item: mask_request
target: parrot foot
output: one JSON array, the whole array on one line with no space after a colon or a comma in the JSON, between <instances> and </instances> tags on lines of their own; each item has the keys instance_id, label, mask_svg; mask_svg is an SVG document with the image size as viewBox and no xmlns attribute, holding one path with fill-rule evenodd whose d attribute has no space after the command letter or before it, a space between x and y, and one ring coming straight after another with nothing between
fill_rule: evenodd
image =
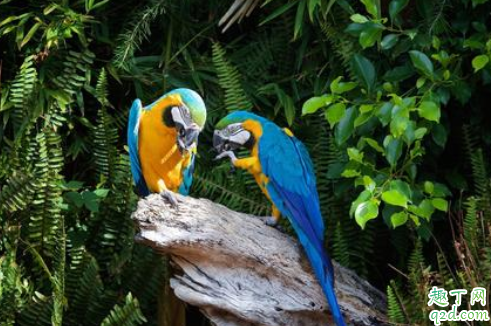
<instances>
[{"instance_id":1,"label":"parrot foot","mask_svg":"<svg viewBox=\"0 0 491 326\"><path fill-rule=\"evenodd\" d=\"M278 225L278 219L273 216L268 216L265 221L265 224L269 226L274 227Z\"/></svg>"},{"instance_id":2,"label":"parrot foot","mask_svg":"<svg viewBox=\"0 0 491 326\"><path fill-rule=\"evenodd\" d=\"M165 190L161 192L160 191L160 196L165 199L170 203L173 208L178 208L178 202L177 198L173 192L169 190Z\"/></svg>"},{"instance_id":3,"label":"parrot foot","mask_svg":"<svg viewBox=\"0 0 491 326\"><path fill-rule=\"evenodd\" d=\"M273 216L269 216L267 217L266 217L265 221L264 221L266 225L274 228L283 233L285 233L285 229L277 222L279 222L279 218Z\"/></svg>"},{"instance_id":4,"label":"parrot foot","mask_svg":"<svg viewBox=\"0 0 491 326\"><path fill-rule=\"evenodd\" d=\"M233 166L236 160L237 162L237 158L234 152L232 151L226 151L221 153L215 157L215 160L218 160L227 157L229 157L232 164Z\"/></svg>"}]
</instances>

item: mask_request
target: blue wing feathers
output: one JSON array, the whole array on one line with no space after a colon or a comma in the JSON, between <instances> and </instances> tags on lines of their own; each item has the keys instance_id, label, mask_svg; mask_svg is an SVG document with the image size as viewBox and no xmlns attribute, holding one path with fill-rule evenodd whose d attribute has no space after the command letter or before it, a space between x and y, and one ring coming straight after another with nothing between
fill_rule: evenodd
<instances>
[{"instance_id":1,"label":"blue wing feathers","mask_svg":"<svg viewBox=\"0 0 491 326\"><path fill-rule=\"evenodd\" d=\"M316 180L313 165L307 150L299 140L286 134L277 126L270 122L262 121L263 134L259 140L259 156L263 173L269 178L268 191L272 201L282 214L288 217L298 236L300 242L304 248L308 258L321 285L331 309L334 320L338 326L345 325L333 288L334 278L332 264L324 249L323 241L324 237L324 225L321 213L316 185Z\"/></svg>"},{"instance_id":2,"label":"blue wing feathers","mask_svg":"<svg viewBox=\"0 0 491 326\"><path fill-rule=\"evenodd\" d=\"M181 185L178 190L180 194L187 196L189 194L190 188L192 184L194 170L195 164L195 160L196 154L192 153L190 164L183 170L183 176Z\"/></svg>"},{"instance_id":3,"label":"blue wing feathers","mask_svg":"<svg viewBox=\"0 0 491 326\"><path fill-rule=\"evenodd\" d=\"M128 127L127 134L127 138L129 149L130 163L132 175L140 195L145 196L149 194L149 191L144 179L142 172L139 158L138 145L138 140L140 117L142 110L143 110L141 101L137 98L133 103L130 110Z\"/></svg>"}]
</instances>

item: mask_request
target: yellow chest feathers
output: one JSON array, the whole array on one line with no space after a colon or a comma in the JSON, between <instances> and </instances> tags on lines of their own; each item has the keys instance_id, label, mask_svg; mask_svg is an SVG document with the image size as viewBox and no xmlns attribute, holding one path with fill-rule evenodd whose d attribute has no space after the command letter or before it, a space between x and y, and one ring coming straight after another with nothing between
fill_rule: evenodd
<instances>
[{"instance_id":1,"label":"yellow chest feathers","mask_svg":"<svg viewBox=\"0 0 491 326\"><path fill-rule=\"evenodd\" d=\"M163 112L169 105L156 105L150 110L144 110L140 118L139 135L139 157L143 175L148 188L153 192L160 192L166 189L177 192L182 181L182 169L189 164L191 155L187 153L183 156L178 149L176 143L177 133L175 129L164 124L163 117Z\"/></svg>"}]
</instances>

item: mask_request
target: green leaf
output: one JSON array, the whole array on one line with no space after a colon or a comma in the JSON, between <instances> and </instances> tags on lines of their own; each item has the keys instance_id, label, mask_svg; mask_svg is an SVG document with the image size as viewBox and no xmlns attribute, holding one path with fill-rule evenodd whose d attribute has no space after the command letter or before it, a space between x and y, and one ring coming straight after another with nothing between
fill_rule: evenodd
<instances>
[{"instance_id":1,"label":"green leaf","mask_svg":"<svg viewBox=\"0 0 491 326\"><path fill-rule=\"evenodd\" d=\"M66 200L73 203L76 207L80 208L84 205L84 201L82 196L80 193L72 191L65 193L64 196Z\"/></svg>"},{"instance_id":2,"label":"green leaf","mask_svg":"<svg viewBox=\"0 0 491 326\"><path fill-rule=\"evenodd\" d=\"M100 189L96 189L94 192L95 195L100 198L104 198L107 197L108 193L109 193L109 189L105 189L101 188Z\"/></svg>"},{"instance_id":3,"label":"green leaf","mask_svg":"<svg viewBox=\"0 0 491 326\"><path fill-rule=\"evenodd\" d=\"M355 73L357 77L367 90L369 94L373 91L375 84L376 78L376 74L375 69L373 65L370 60L359 54L355 54L352 61L353 68Z\"/></svg>"},{"instance_id":4,"label":"green leaf","mask_svg":"<svg viewBox=\"0 0 491 326\"><path fill-rule=\"evenodd\" d=\"M380 45L382 50L388 50L395 46L397 43L399 36L396 34L387 34L382 40Z\"/></svg>"},{"instance_id":5,"label":"green leaf","mask_svg":"<svg viewBox=\"0 0 491 326\"><path fill-rule=\"evenodd\" d=\"M352 178L357 177L361 175L360 171L352 169L346 169L342 172L341 176L345 177L346 178Z\"/></svg>"},{"instance_id":6,"label":"green leaf","mask_svg":"<svg viewBox=\"0 0 491 326\"><path fill-rule=\"evenodd\" d=\"M429 221L435 209L430 200L429 199L425 199L418 205L420 206L412 206L414 205L409 206L409 211L410 211L418 216L422 217Z\"/></svg>"},{"instance_id":7,"label":"green leaf","mask_svg":"<svg viewBox=\"0 0 491 326\"><path fill-rule=\"evenodd\" d=\"M362 151L361 153L357 148L351 147L347 149L348 156L350 160L355 161L361 163L363 163L363 159L364 155Z\"/></svg>"},{"instance_id":8,"label":"green leaf","mask_svg":"<svg viewBox=\"0 0 491 326\"><path fill-rule=\"evenodd\" d=\"M431 200L432 205L437 209L441 211L446 212L448 209L448 201L442 198L435 198Z\"/></svg>"},{"instance_id":9,"label":"green leaf","mask_svg":"<svg viewBox=\"0 0 491 326\"><path fill-rule=\"evenodd\" d=\"M36 32L42 25L42 23L38 22L37 23L33 25L26 35L22 41L20 45L21 48L29 42Z\"/></svg>"},{"instance_id":10,"label":"green leaf","mask_svg":"<svg viewBox=\"0 0 491 326\"><path fill-rule=\"evenodd\" d=\"M415 129L416 123L413 121L408 121L407 127L405 131L403 132L402 137L408 146L409 146L414 142L415 138Z\"/></svg>"},{"instance_id":11,"label":"green leaf","mask_svg":"<svg viewBox=\"0 0 491 326\"><path fill-rule=\"evenodd\" d=\"M312 114L313 113L317 112L317 110L323 107L325 107L331 104L333 99L334 98L330 95L325 95L317 97L313 97L309 99L303 104L302 109L302 115Z\"/></svg>"},{"instance_id":12,"label":"green leaf","mask_svg":"<svg viewBox=\"0 0 491 326\"><path fill-rule=\"evenodd\" d=\"M440 118L440 108L435 102L429 101L426 101L422 102L418 109L419 115L423 118L427 120L432 121L439 122Z\"/></svg>"},{"instance_id":13,"label":"green leaf","mask_svg":"<svg viewBox=\"0 0 491 326\"><path fill-rule=\"evenodd\" d=\"M489 63L489 59L488 55L479 55L475 57L474 58L472 61L472 65L474 69L474 72L476 72L483 68Z\"/></svg>"},{"instance_id":14,"label":"green leaf","mask_svg":"<svg viewBox=\"0 0 491 326\"><path fill-rule=\"evenodd\" d=\"M306 7L307 4L306 1L300 1L299 3L298 1L298 6L296 14L294 29L294 38L292 39L296 40L300 34L303 26L303 20Z\"/></svg>"},{"instance_id":15,"label":"green leaf","mask_svg":"<svg viewBox=\"0 0 491 326\"><path fill-rule=\"evenodd\" d=\"M290 96L286 96L283 98L282 105L284 106L284 110L285 116L287 120L288 125L291 126L293 123L295 116L295 108L293 100Z\"/></svg>"},{"instance_id":16,"label":"green leaf","mask_svg":"<svg viewBox=\"0 0 491 326\"><path fill-rule=\"evenodd\" d=\"M434 69L433 65L431 61L426 54L416 50L412 50L411 52L410 50L410 57L412 62L416 69L420 71L426 76L431 79L433 79L434 73Z\"/></svg>"},{"instance_id":17,"label":"green leaf","mask_svg":"<svg viewBox=\"0 0 491 326\"><path fill-rule=\"evenodd\" d=\"M362 105L361 105L359 109L361 113L367 113L373 111L374 107L374 105L368 104L364 104Z\"/></svg>"},{"instance_id":18,"label":"green leaf","mask_svg":"<svg viewBox=\"0 0 491 326\"><path fill-rule=\"evenodd\" d=\"M375 190L376 184L369 176L363 176L363 183L367 191L373 192Z\"/></svg>"},{"instance_id":19,"label":"green leaf","mask_svg":"<svg viewBox=\"0 0 491 326\"><path fill-rule=\"evenodd\" d=\"M429 181L425 181L424 184L424 190L427 194L432 195L434 191L434 185L433 183Z\"/></svg>"},{"instance_id":20,"label":"green leaf","mask_svg":"<svg viewBox=\"0 0 491 326\"><path fill-rule=\"evenodd\" d=\"M330 106L326 111L326 118L332 128L334 127L336 123L340 122L344 115L345 115L346 109L346 105L343 103L337 103L335 104Z\"/></svg>"},{"instance_id":21,"label":"green leaf","mask_svg":"<svg viewBox=\"0 0 491 326\"><path fill-rule=\"evenodd\" d=\"M82 194L84 202L85 207L90 210L90 211L95 213L99 211L99 205L98 198L99 198L95 193L88 191L84 191Z\"/></svg>"},{"instance_id":22,"label":"green leaf","mask_svg":"<svg viewBox=\"0 0 491 326\"><path fill-rule=\"evenodd\" d=\"M369 146L377 151L377 152L382 153L384 152L384 149L380 146L376 140L369 138L363 138L363 139Z\"/></svg>"},{"instance_id":23,"label":"green leaf","mask_svg":"<svg viewBox=\"0 0 491 326\"><path fill-rule=\"evenodd\" d=\"M361 0L361 1L365 6L366 9L368 13L372 15L373 18L378 18L378 8L375 0Z\"/></svg>"},{"instance_id":24,"label":"green leaf","mask_svg":"<svg viewBox=\"0 0 491 326\"><path fill-rule=\"evenodd\" d=\"M360 225L362 229L364 229L366 224L369 220L374 219L378 216L379 210L378 204L373 200L369 200L361 203L358 205L355 211L355 218L356 222Z\"/></svg>"},{"instance_id":25,"label":"green leaf","mask_svg":"<svg viewBox=\"0 0 491 326\"><path fill-rule=\"evenodd\" d=\"M402 153L402 149L403 143L400 139L393 138L393 137L389 135L384 140L385 155L387 160L392 167L396 166L397 162L400 157Z\"/></svg>"},{"instance_id":26,"label":"green leaf","mask_svg":"<svg viewBox=\"0 0 491 326\"><path fill-rule=\"evenodd\" d=\"M337 94L341 94L349 91L353 89L357 86L357 84L353 82L341 82L342 76L340 76L333 81L330 86L332 93Z\"/></svg>"},{"instance_id":27,"label":"green leaf","mask_svg":"<svg viewBox=\"0 0 491 326\"><path fill-rule=\"evenodd\" d=\"M414 75L415 71L412 65L406 64L405 65L396 67L386 72L383 77L385 81L392 82L399 82L404 80Z\"/></svg>"},{"instance_id":28,"label":"green leaf","mask_svg":"<svg viewBox=\"0 0 491 326\"><path fill-rule=\"evenodd\" d=\"M363 24L364 27L360 34L359 38L359 42L361 46L365 49L366 48L372 47L376 42L380 40L382 33L383 29L383 25L374 23L367 23Z\"/></svg>"},{"instance_id":29,"label":"green leaf","mask_svg":"<svg viewBox=\"0 0 491 326\"><path fill-rule=\"evenodd\" d=\"M383 201L391 205L404 207L406 208L407 207L408 199L404 194L395 189L391 190L389 190L382 193L382 197L381 197Z\"/></svg>"},{"instance_id":30,"label":"green leaf","mask_svg":"<svg viewBox=\"0 0 491 326\"><path fill-rule=\"evenodd\" d=\"M391 19L391 20L393 23L396 19L398 15L407 5L409 1L410 0L392 0L389 5L389 15Z\"/></svg>"},{"instance_id":31,"label":"green leaf","mask_svg":"<svg viewBox=\"0 0 491 326\"><path fill-rule=\"evenodd\" d=\"M262 21L260 22L259 26L261 26L280 16L291 8L298 2L294 1L291 1L293 2L289 2L282 6L278 8L272 13Z\"/></svg>"},{"instance_id":32,"label":"green leaf","mask_svg":"<svg viewBox=\"0 0 491 326\"><path fill-rule=\"evenodd\" d=\"M421 223L418 217L412 214L409 214L409 216L416 226L420 226L421 224Z\"/></svg>"},{"instance_id":33,"label":"green leaf","mask_svg":"<svg viewBox=\"0 0 491 326\"><path fill-rule=\"evenodd\" d=\"M353 22L358 23L363 23L368 22L368 18L360 14L356 13L356 14L351 15L350 18Z\"/></svg>"},{"instance_id":34,"label":"green leaf","mask_svg":"<svg viewBox=\"0 0 491 326\"><path fill-rule=\"evenodd\" d=\"M386 102L377 108L375 115L377 116L384 127L391 121L392 111L392 110L394 106L391 102Z\"/></svg>"},{"instance_id":35,"label":"green leaf","mask_svg":"<svg viewBox=\"0 0 491 326\"><path fill-rule=\"evenodd\" d=\"M415 139L421 139L425 136L427 132L427 128L421 127L423 128L419 128L415 130Z\"/></svg>"},{"instance_id":36,"label":"green leaf","mask_svg":"<svg viewBox=\"0 0 491 326\"><path fill-rule=\"evenodd\" d=\"M451 196L452 194L445 184L438 183L434 183L434 196L436 197L440 197Z\"/></svg>"},{"instance_id":37,"label":"green leaf","mask_svg":"<svg viewBox=\"0 0 491 326\"><path fill-rule=\"evenodd\" d=\"M397 213L395 213L391 215L391 223L394 229L395 228L402 225L403 225L407 222L408 218L408 216L407 212L403 211Z\"/></svg>"},{"instance_id":38,"label":"green leaf","mask_svg":"<svg viewBox=\"0 0 491 326\"><path fill-rule=\"evenodd\" d=\"M404 181L400 180L394 180L390 182L390 189L392 190L396 190L400 193L404 195L408 200L412 197L412 191L410 185Z\"/></svg>"},{"instance_id":39,"label":"green leaf","mask_svg":"<svg viewBox=\"0 0 491 326\"><path fill-rule=\"evenodd\" d=\"M354 122L354 126L355 128L362 125L368 121L372 116L373 115L369 112L365 113L363 113L358 116L355 120Z\"/></svg>"},{"instance_id":40,"label":"green leaf","mask_svg":"<svg viewBox=\"0 0 491 326\"><path fill-rule=\"evenodd\" d=\"M314 20L314 14L316 7L320 5L322 1L320 0L309 0L308 5L308 12L310 21L313 22Z\"/></svg>"},{"instance_id":41,"label":"green leaf","mask_svg":"<svg viewBox=\"0 0 491 326\"><path fill-rule=\"evenodd\" d=\"M419 78L418 79L416 83L416 88L419 89L422 87L423 87L427 80L426 77L423 76Z\"/></svg>"},{"instance_id":42,"label":"green leaf","mask_svg":"<svg viewBox=\"0 0 491 326\"><path fill-rule=\"evenodd\" d=\"M356 119L356 115L357 111L354 107L351 107L346 110L344 115L336 126L334 132L336 143L339 145L341 145L349 139L353 132L354 128L354 120Z\"/></svg>"},{"instance_id":43,"label":"green leaf","mask_svg":"<svg viewBox=\"0 0 491 326\"><path fill-rule=\"evenodd\" d=\"M446 128L442 125L441 124L437 124L432 128L432 132L431 135L433 140L436 144L442 148L444 148L447 141L447 137L448 137Z\"/></svg>"},{"instance_id":44,"label":"green leaf","mask_svg":"<svg viewBox=\"0 0 491 326\"><path fill-rule=\"evenodd\" d=\"M359 204L368 200L374 196L368 191L364 189L352 203L350 207L349 215L352 216L354 215L355 211Z\"/></svg>"},{"instance_id":45,"label":"green leaf","mask_svg":"<svg viewBox=\"0 0 491 326\"><path fill-rule=\"evenodd\" d=\"M394 138L399 138L405 132L408 127L410 121L408 117L402 116L396 116L391 120L390 125L390 131Z\"/></svg>"}]
</instances>

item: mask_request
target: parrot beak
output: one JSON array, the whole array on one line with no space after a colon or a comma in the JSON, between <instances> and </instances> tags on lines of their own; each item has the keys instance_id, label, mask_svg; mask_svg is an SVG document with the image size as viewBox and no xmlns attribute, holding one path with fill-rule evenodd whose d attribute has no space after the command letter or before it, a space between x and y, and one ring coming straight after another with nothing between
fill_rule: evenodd
<instances>
[{"instance_id":1,"label":"parrot beak","mask_svg":"<svg viewBox=\"0 0 491 326\"><path fill-rule=\"evenodd\" d=\"M242 129L237 129L237 125L233 125L221 130L215 130L213 137L213 147L219 154L226 151L231 151L233 152L243 147L248 148L252 146L253 142L253 138L250 132Z\"/></svg>"},{"instance_id":2,"label":"parrot beak","mask_svg":"<svg viewBox=\"0 0 491 326\"><path fill-rule=\"evenodd\" d=\"M225 145L227 143L227 139L221 135L220 131L219 130L215 130L213 136L213 148L214 148L216 152L220 153L226 150Z\"/></svg>"},{"instance_id":3,"label":"parrot beak","mask_svg":"<svg viewBox=\"0 0 491 326\"><path fill-rule=\"evenodd\" d=\"M185 151L189 151L191 150L196 146L198 137L200 133L200 128L194 123L189 126L185 127L180 127L178 133L177 140L177 144L181 152Z\"/></svg>"}]
</instances>

